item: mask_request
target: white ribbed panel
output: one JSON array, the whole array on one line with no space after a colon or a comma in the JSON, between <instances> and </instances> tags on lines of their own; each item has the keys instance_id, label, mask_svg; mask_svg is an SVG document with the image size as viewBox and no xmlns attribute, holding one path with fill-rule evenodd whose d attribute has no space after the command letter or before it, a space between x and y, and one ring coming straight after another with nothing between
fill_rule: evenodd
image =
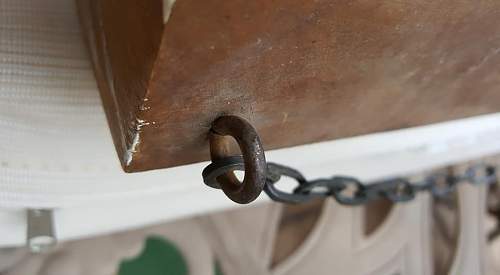
<instances>
[{"instance_id":1,"label":"white ribbed panel","mask_svg":"<svg viewBox=\"0 0 500 275\"><path fill-rule=\"evenodd\" d=\"M184 185L167 183L163 172L129 175L122 172L114 150L98 93L90 62L80 31L74 1L64 0L0 0L0 207L60 207L68 205L83 204L96 200L108 200L110 196L124 199L130 196L139 197L146 194L178 190Z\"/></svg>"}]
</instances>

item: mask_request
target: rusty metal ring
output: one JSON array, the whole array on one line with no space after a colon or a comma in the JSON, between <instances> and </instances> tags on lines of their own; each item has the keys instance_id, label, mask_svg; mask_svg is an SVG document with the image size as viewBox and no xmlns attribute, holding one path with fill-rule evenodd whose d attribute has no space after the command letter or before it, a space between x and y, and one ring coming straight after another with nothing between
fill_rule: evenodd
<instances>
[{"instance_id":1,"label":"rusty metal ring","mask_svg":"<svg viewBox=\"0 0 500 275\"><path fill-rule=\"evenodd\" d=\"M252 125L242 118L235 116L222 116L215 120L210 131L210 150L211 158L214 163L229 157L229 144L226 136L232 136L237 142L241 151L244 164L244 168L245 174L242 183L237 179L233 172L235 170L239 170L242 168L235 166L231 171L225 171L219 175L216 175L215 179L220 187L229 198L235 202L242 204L250 203L258 197L262 191L265 185L267 168L264 151L259 137ZM213 183L213 177L210 185L218 185Z\"/></svg>"}]
</instances>

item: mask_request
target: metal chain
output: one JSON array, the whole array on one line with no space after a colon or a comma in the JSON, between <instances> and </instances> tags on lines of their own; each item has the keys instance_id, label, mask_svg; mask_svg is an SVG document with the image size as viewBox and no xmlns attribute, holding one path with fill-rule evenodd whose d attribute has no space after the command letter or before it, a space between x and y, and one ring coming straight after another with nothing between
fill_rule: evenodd
<instances>
[{"instance_id":1,"label":"metal chain","mask_svg":"<svg viewBox=\"0 0 500 275\"><path fill-rule=\"evenodd\" d=\"M393 202L406 202L414 199L418 192L430 192L433 196L442 197L446 196L455 190L460 183L467 183L475 185L492 184L497 182L496 167L485 164L478 164L468 167L463 174L457 175L449 173L437 173L429 175L418 181L412 181L406 178L398 177L374 182L367 184L353 177L343 176L335 176L328 178L308 180L298 171L290 167L274 163L267 163L267 172L264 190L272 200L285 203L301 203L322 197L332 197L339 203L345 205L362 205L377 199L385 198ZM243 167L244 163L242 157L232 157L212 163L211 169L219 174L233 171L236 166ZM276 188L277 183L284 177L288 177L296 181L297 185L292 192L286 192ZM204 177L212 172L204 171Z\"/></svg>"}]
</instances>

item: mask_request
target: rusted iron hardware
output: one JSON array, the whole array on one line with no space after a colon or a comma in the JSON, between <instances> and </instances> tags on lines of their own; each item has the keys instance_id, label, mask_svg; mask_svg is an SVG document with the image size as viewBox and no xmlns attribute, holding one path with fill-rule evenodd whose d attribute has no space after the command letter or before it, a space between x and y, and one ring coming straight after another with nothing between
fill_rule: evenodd
<instances>
[{"instance_id":1,"label":"rusted iron hardware","mask_svg":"<svg viewBox=\"0 0 500 275\"><path fill-rule=\"evenodd\" d=\"M496 167L485 164L474 165L468 168L464 174L458 175L443 173L429 175L418 181L411 181L405 178L398 177L366 184L354 177L340 176L335 176L328 178L312 180L308 180L298 171L289 167L273 163L268 163L266 181L264 191L272 200L285 203L304 203L317 198L332 197L339 203L345 205L362 205L378 199L385 198L393 202L406 202L414 199L417 193L426 191L437 197L444 197L455 191L456 187L462 183L468 183L476 185L497 183ZM229 171L234 167L244 167L243 161L241 157L235 156L221 160L211 168L221 173ZM283 192L275 186L282 177L289 177L297 182L296 188L291 192Z\"/></svg>"},{"instance_id":2,"label":"rusted iron hardware","mask_svg":"<svg viewBox=\"0 0 500 275\"><path fill-rule=\"evenodd\" d=\"M444 197L455 191L456 187L461 183L469 183L474 185L487 184L493 184L497 180L495 167L487 165L475 165L468 168L465 173L461 175L457 175L446 173L431 174L418 181L410 181L409 179L398 177L366 184L354 177L338 176L322 179L318 179L309 181L304 178L302 174L295 170L285 166L269 163L268 168L269 177L266 183L265 191L272 200L289 203L298 203L305 202L318 197L332 197L341 204L346 205L362 205L377 199L385 198L393 202L406 202L414 199L417 193L422 192L430 192L433 196L440 197ZM278 190L275 185L282 176L290 177L297 181L298 185L291 194Z\"/></svg>"},{"instance_id":3,"label":"rusted iron hardware","mask_svg":"<svg viewBox=\"0 0 500 275\"><path fill-rule=\"evenodd\" d=\"M446 173L431 174L418 181L412 181L406 178L398 177L366 184L353 177L341 176L312 180L308 180L298 171L290 167L274 163L266 163L263 149L255 129L246 121L235 116L226 116L215 120L210 138L212 163L204 169L202 174L205 182L209 187L222 188L226 195L234 201L240 203L248 203L256 199L263 189L272 200L285 203L301 203L323 197L332 197L342 205L361 205L381 198L385 198L393 202L405 202L414 199L418 192L428 191L434 196L443 197L453 192L460 183L468 183L476 185L497 183L496 167L485 164L477 164L470 167L461 175ZM227 146L223 135L231 135L237 140L242 152L243 156L229 156ZM286 192L278 189L276 185L282 177L288 177L296 181L297 185L293 192ZM236 170L246 171L243 183L239 182L232 172Z\"/></svg>"},{"instance_id":4,"label":"rusted iron hardware","mask_svg":"<svg viewBox=\"0 0 500 275\"><path fill-rule=\"evenodd\" d=\"M204 169L203 174L204 182L209 186L222 189L227 196L232 200L238 203L244 204L249 203L257 198L263 190L266 180L266 172L267 168L264 151L259 137L254 128L245 120L236 116L222 116L213 123L209 136L210 142L210 150L212 163ZM232 137L237 141L243 157L233 157L229 156L229 149L228 136ZM244 179L241 183L234 174L235 170L245 171Z\"/></svg>"}]
</instances>

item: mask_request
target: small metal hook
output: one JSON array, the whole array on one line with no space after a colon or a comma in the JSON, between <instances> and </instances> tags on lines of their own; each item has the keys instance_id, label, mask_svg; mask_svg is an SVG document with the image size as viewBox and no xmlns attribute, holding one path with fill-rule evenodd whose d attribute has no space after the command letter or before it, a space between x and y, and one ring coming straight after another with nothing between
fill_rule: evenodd
<instances>
[{"instance_id":1,"label":"small metal hook","mask_svg":"<svg viewBox=\"0 0 500 275\"><path fill-rule=\"evenodd\" d=\"M205 184L212 187L221 188L228 197L235 202L242 204L246 204L255 200L260 194L265 186L267 167L264 151L259 137L256 131L250 123L240 117L227 115L217 118L212 126L209 137L210 143L210 150L212 163L205 168L202 173ZM234 157L229 156L229 146L226 136L231 136L236 140L242 153L242 157L238 156ZM226 162L232 158L240 161L235 161L234 164L226 169L219 169L222 167L220 162ZM233 173L236 170L245 170L244 180L240 182ZM243 160L244 165L241 165L241 157Z\"/></svg>"}]
</instances>

